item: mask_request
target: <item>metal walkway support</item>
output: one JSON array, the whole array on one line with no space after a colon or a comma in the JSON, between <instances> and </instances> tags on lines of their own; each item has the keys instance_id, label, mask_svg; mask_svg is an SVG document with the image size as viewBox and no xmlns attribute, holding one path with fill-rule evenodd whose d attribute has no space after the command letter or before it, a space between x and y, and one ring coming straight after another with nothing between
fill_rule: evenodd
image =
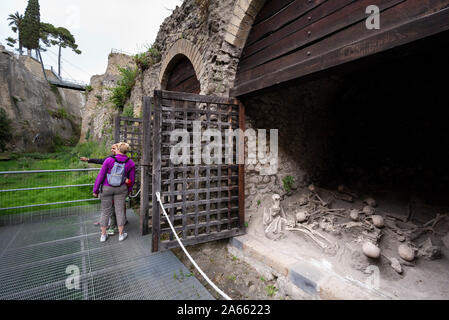
<instances>
[{"instance_id":1,"label":"metal walkway support","mask_svg":"<svg viewBox=\"0 0 449 320\"><path fill-rule=\"evenodd\" d=\"M82 82L75 81L66 79L49 79L48 81L49 83L61 88L71 89L81 91L86 91L86 83Z\"/></svg>"}]
</instances>

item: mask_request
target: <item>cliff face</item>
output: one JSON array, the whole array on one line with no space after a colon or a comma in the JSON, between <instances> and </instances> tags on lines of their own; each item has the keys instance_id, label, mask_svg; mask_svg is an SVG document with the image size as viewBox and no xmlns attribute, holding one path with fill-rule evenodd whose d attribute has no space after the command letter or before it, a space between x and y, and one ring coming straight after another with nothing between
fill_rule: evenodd
<instances>
[{"instance_id":1,"label":"cliff face","mask_svg":"<svg viewBox=\"0 0 449 320\"><path fill-rule=\"evenodd\" d=\"M7 150L32 152L37 151L49 151L58 143L72 144L77 142L80 134L81 116L81 109L85 102L85 96L82 92L65 89L60 89L49 85L44 79L38 63L27 57L16 57L10 52L0 47L0 107L4 109L12 121L13 137L7 146Z\"/></svg>"},{"instance_id":2,"label":"cliff face","mask_svg":"<svg viewBox=\"0 0 449 320\"><path fill-rule=\"evenodd\" d=\"M91 78L90 85L93 89L88 93L86 103L82 110L82 125L80 142L84 142L89 139L110 142L113 140L113 120L114 116L117 112L111 103L108 102L111 94L111 88L115 86L120 77L119 67L124 68L129 67L134 68L133 58L129 55L110 53L108 60L108 65L105 74L101 75L96 75Z\"/></svg>"}]
</instances>

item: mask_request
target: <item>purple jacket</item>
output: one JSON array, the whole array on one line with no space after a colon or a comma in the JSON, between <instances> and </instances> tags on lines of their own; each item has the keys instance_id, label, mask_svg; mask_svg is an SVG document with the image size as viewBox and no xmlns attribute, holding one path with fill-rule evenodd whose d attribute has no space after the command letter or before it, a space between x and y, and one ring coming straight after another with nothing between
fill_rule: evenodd
<instances>
[{"instance_id":1,"label":"purple jacket","mask_svg":"<svg viewBox=\"0 0 449 320\"><path fill-rule=\"evenodd\" d=\"M99 173L96 179L95 184L93 189L93 193L97 194L99 193L100 185L109 186L107 179L107 174L110 173L114 165L115 160L111 156L105 160ZM129 189L128 187L130 193L135 182L135 163L130 159L125 166L125 175L131 182ZM117 160L121 161L125 161L128 157L124 155L116 155Z\"/></svg>"}]
</instances>

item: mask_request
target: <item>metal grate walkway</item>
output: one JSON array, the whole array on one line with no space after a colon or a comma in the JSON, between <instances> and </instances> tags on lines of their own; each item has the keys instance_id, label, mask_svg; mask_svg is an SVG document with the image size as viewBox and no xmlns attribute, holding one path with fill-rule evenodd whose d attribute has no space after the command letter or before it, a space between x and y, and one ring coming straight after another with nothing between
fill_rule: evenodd
<instances>
[{"instance_id":1,"label":"metal grate walkway","mask_svg":"<svg viewBox=\"0 0 449 320\"><path fill-rule=\"evenodd\" d=\"M151 234L144 237L139 235L139 219L131 209L127 213L129 224L125 227L128 237L124 242L118 242L118 236L112 236L104 243L99 242L100 228L92 224L99 219L98 206L90 206L92 210L86 210L85 205L82 210L69 210L62 216L45 217L38 221L0 227L0 300L20 299L34 300L38 299L53 300L67 299L72 300L94 300L117 299L129 300L162 299L182 300L213 299L213 297L177 258L171 251L151 254ZM67 289L66 280L70 275L65 272L68 266L75 266L80 272L80 289Z\"/></svg>"}]
</instances>

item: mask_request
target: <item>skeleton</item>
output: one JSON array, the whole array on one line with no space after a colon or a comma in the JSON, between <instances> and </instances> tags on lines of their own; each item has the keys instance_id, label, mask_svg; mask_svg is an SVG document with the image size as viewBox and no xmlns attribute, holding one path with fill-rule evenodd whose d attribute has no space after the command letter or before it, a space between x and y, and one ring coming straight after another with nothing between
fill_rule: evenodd
<instances>
[{"instance_id":1,"label":"skeleton","mask_svg":"<svg viewBox=\"0 0 449 320\"><path fill-rule=\"evenodd\" d=\"M284 211L280 205L280 196L277 194L273 194L272 198L274 202L273 206L267 210L264 210L263 222L265 229L265 233L266 237L272 240L277 240L282 236L285 229L287 223L287 219L286 215Z\"/></svg>"}]
</instances>

